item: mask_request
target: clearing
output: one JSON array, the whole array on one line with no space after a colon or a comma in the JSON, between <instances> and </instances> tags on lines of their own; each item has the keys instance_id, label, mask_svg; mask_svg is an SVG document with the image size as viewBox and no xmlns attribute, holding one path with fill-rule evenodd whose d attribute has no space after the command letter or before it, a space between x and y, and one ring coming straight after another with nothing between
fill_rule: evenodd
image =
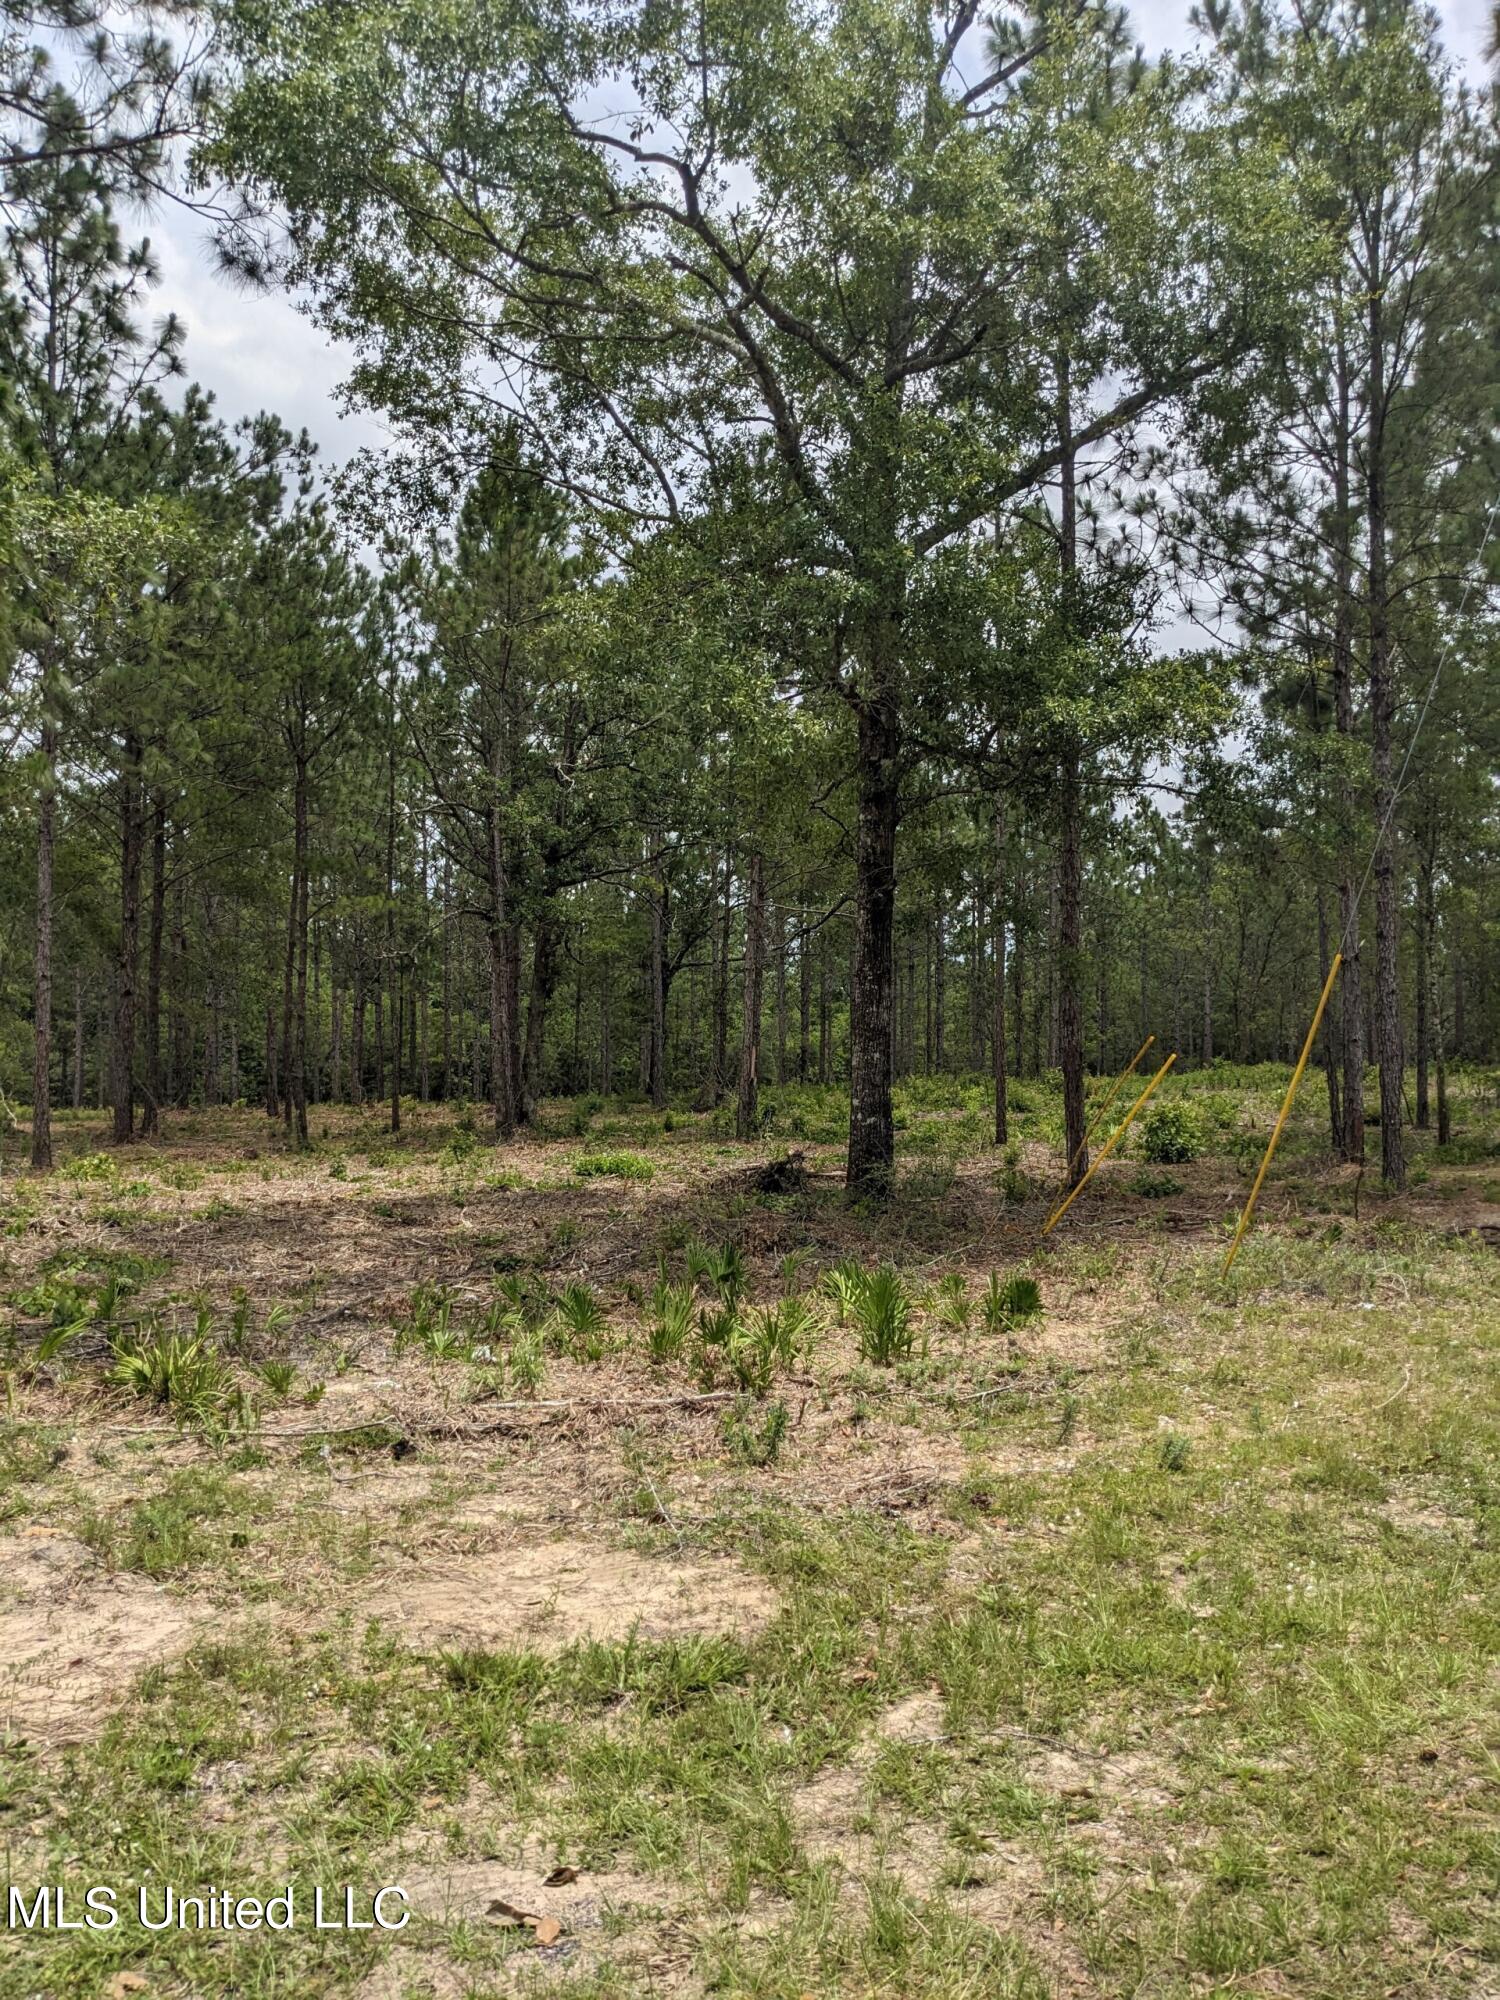
<instances>
[{"instance_id":1,"label":"clearing","mask_svg":"<svg viewBox=\"0 0 1500 2000\"><path fill-rule=\"evenodd\" d=\"M886 1211L851 1210L839 1185L840 1100L814 1088L771 1092L772 1131L759 1147L733 1146L717 1118L616 1103L549 1104L539 1133L497 1152L458 1108L411 1106L398 1142L375 1111L316 1110L307 1154L251 1110L177 1116L163 1144L107 1153L89 1115L61 1115L61 1170L0 1187L7 1416L0 1438L0 1804L13 1884L114 1885L125 1917L113 1930L7 1934L0 1996L354 1996L360 2000L479 2000L479 1996L1015 1996L1497 1996L1500 1686L1500 1112L1491 1078L1459 1078L1453 1145L1416 1133L1413 1189L1399 1201L1323 1159L1311 1087L1255 1229L1228 1281L1221 1258L1285 1072L1220 1069L1174 1083L1204 1142L1188 1164L1110 1161L1052 1239L1040 1236L1058 1166L1058 1100L1045 1084L1016 1085L1010 1152L989 1148L981 1081L917 1080L902 1090L901 1187ZM403 1931L142 1931L133 1914L138 1885L241 1896L402 1886L413 1915ZM792 1147L803 1157L768 1193L758 1171Z\"/></svg>"}]
</instances>

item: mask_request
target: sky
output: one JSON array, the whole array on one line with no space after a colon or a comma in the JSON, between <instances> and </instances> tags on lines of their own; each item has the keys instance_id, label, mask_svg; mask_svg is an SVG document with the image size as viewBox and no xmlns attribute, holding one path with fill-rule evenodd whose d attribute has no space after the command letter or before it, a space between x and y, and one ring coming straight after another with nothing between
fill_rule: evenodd
<instances>
[{"instance_id":1,"label":"sky","mask_svg":"<svg viewBox=\"0 0 1500 2000\"><path fill-rule=\"evenodd\" d=\"M151 217L147 226L162 272L162 284L153 303L157 311L175 310L187 324L185 362L189 376L214 394L221 413L231 421L269 409L292 429L306 428L320 449L326 467L339 466L361 447L380 448L391 440L377 413L342 411L338 392L349 368L349 352L322 332L290 296L245 294L215 272L205 227L186 211L170 210ZM1483 78L1490 0L1442 0L1439 10L1446 45L1477 84ZM1177 0L1145 0L1131 9L1134 32L1152 54L1164 47L1185 48L1192 39L1185 6Z\"/></svg>"}]
</instances>

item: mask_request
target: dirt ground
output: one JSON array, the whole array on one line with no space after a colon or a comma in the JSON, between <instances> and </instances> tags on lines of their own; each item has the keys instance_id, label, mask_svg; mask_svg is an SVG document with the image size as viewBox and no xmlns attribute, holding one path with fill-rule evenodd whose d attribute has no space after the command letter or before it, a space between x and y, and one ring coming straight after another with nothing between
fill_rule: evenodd
<instances>
[{"instance_id":1,"label":"dirt ground","mask_svg":"<svg viewBox=\"0 0 1500 2000\"><path fill-rule=\"evenodd\" d=\"M0 1994L702 1995L1495 1994L1497 1522L1497 1183L1486 1098L1475 1092L1461 1145L1397 1201L1293 1144L1232 1277L1219 1267L1269 1101L1264 1084L1234 1091L1202 1158L1169 1169L1111 1160L1058 1230L1044 1237L1059 1162L1045 1101L1002 1165L965 1102L911 1109L897 1197L883 1210L850 1208L832 1143L798 1137L736 1148L703 1120L624 1109L496 1151L440 1110L414 1111L397 1146L372 1115L323 1112L304 1156L251 1111L179 1117L159 1146L107 1151L88 1118L66 1119L63 1170L2 1188L7 1410L0 1442L0 1795L13 1883L115 1884L128 1918L109 1931L8 1931ZM287 1885L401 1886L412 1921L396 1932L145 1931L129 1917L139 1884L260 1894ZM887 1264L901 1296L884 1319L860 1285ZM1030 1276L1041 1312L1004 1309L1005 1282ZM795 1147L790 1190L765 1193L759 1175Z\"/></svg>"}]
</instances>

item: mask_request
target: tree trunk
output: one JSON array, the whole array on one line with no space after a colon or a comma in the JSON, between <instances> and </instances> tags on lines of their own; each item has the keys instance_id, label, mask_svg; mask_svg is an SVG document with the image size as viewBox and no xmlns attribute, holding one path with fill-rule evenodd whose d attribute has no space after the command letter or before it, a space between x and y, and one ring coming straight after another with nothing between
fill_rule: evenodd
<instances>
[{"instance_id":1,"label":"tree trunk","mask_svg":"<svg viewBox=\"0 0 1500 2000\"><path fill-rule=\"evenodd\" d=\"M832 1048L830 948L826 932L820 937L819 962L818 1044L817 1068L819 1084L825 1086L831 1081Z\"/></svg>"},{"instance_id":2,"label":"tree trunk","mask_svg":"<svg viewBox=\"0 0 1500 2000\"><path fill-rule=\"evenodd\" d=\"M153 812L152 841L152 897L148 936L148 959L145 1037L145 1085L142 1124L143 1135L154 1135L159 1129L159 1110L163 1092L161 1035L163 948L165 925L165 870L166 814L165 803L158 799Z\"/></svg>"},{"instance_id":3,"label":"tree trunk","mask_svg":"<svg viewBox=\"0 0 1500 2000\"><path fill-rule=\"evenodd\" d=\"M145 832L138 779L139 745L127 744L127 765L121 776L120 931L110 1072L114 1142L129 1143L134 1137L134 1085L136 1010L138 986L140 882Z\"/></svg>"},{"instance_id":4,"label":"tree trunk","mask_svg":"<svg viewBox=\"0 0 1500 2000\"><path fill-rule=\"evenodd\" d=\"M521 1110L524 1121L531 1122L541 1090L547 1016L555 989L558 969L557 936L550 916L544 911L538 916L534 931L530 987L528 1003L522 1079Z\"/></svg>"},{"instance_id":5,"label":"tree trunk","mask_svg":"<svg viewBox=\"0 0 1500 2000\"><path fill-rule=\"evenodd\" d=\"M364 1102L364 1077L366 1010L365 975L362 941L357 946L353 977L353 986L351 1002L351 1041L349 1090L351 1103L358 1108Z\"/></svg>"},{"instance_id":6,"label":"tree trunk","mask_svg":"<svg viewBox=\"0 0 1500 2000\"><path fill-rule=\"evenodd\" d=\"M393 969L391 1006L392 1022L391 1094L390 1101L390 1129L393 1134L399 1134L401 1126L403 992L401 969L398 963Z\"/></svg>"},{"instance_id":7,"label":"tree trunk","mask_svg":"<svg viewBox=\"0 0 1500 2000\"><path fill-rule=\"evenodd\" d=\"M1404 1059L1399 985L1393 739L1396 698L1394 660L1390 640L1384 424L1385 398L1385 355L1382 301L1377 267L1368 310L1370 374L1370 421L1366 459L1367 561L1370 702L1372 723L1373 806L1377 829L1374 868L1376 899L1376 977L1380 1035L1380 1074L1382 1176L1389 1186L1403 1189L1406 1175L1402 1128Z\"/></svg>"},{"instance_id":8,"label":"tree trunk","mask_svg":"<svg viewBox=\"0 0 1500 2000\"><path fill-rule=\"evenodd\" d=\"M1333 1020L1328 1018L1321 1032L1322 1053L1329 1107L1331 1142L1334 1152L1342 1151L1342 1126L1339 1069ZM1324 889L1319 884L1316 902L1317 913L1320 992L1326 983L1331 960Z\"/></svg>"},{"instance_id":9,"label":"tree trunk","mask_svg":"<svg viewBox=\"0 0 1500 2000\"><path fill-rule=\"evenodd\" d=\"M1339 787L1339 825L1342 864L1339 897L1341 945L1345 960L1340 973L1340 1024L1343 1055L1341 1150L1345 1161L1363 1163L1365 1156L1364 1097L1365 1033L1355 854L1358 802L1352 780L1344 774ZM1332 659L1335 729L1346 744L1354 737L1352 595L1349 366L1342 333L1335 346L1335 375L1338 413L1334 473L1334 619Z\"/></svg>"},{"instance_id":10,"label":"tree trunk","mask_svg":"<svg viewBox=\"0 0 1500 2000\"><path fill-rule=\"evenodd\" d=\"M1437 1109L1437 1144L1444 1147L1451 1143L1451 1115L1447 1088L1446 1045L1438 972L1438 956L1435 946L1429 957L1429 976L1431 983L1431 1015L1434 1037L1434 1055Z\"/></svg>"},{"instance_id":11,"label":"tree trunk","mask_svg":"<svg viewBox=\"0 0 1500 2000\"><path fill-rule=\"evenodd\" d=\"M667 1101L665 1046L667 984L666 961L666 887L658 872L664 860L659 853L651 859L652 878L650 892L650 951L648 971L648 1001L646 1078L650 1101L655 1110L665 1110Z\"/></svg>"},{"instance_id":12,"label":"tree trunk","mask_svg":"<svg viewBox=\"0 0 1500 2000\"><path fill-rule=\"evenodd\" d=\"M1058 1019L1058 1055L1062 1073L1065 1138L1069 1185L1076 1185L1087 1171L1082 992L1082 813L1079 756L1072 748L1064 756L1060 797L1060 818L1058 952L1059 988Z\"/></svg>"},{"instance_id":13,"label":"tree trunk","mask_svg":"<svg viewBox=\"0 0 1500 2000\"><path fill-rule=\"evenodd\" d=\"M275 1120L279 1110L279 1097L276 1064L275 1020L273 1004L268 998L265 1013L265 1089L264 1108L268 1118Z\"/></svg>"},{"instance_id":14,"label":"tree trunk","mask_svg":"<svg viewBox=\"0 0 1500 2000\"><path fill-rule=\"evenodd\" d=\"M779 1087L787 1082L788 988L787 934L785 910L779 899L776 908L776 931L777 949L775 995L776 1061L776 1082Z\"/></svg>"},{"instance_id":15,"label":"tree trunk","mask_svg":"<svg viewBox=\"0 0 1500 2000\"><path fill-rule=\"evenodd\" d=\"M1004 1145L1008 1139L1006 1012L1005 908L1007 885L1007 848L1005 803L1003 793L996 792L993 825L995 887L993 909L993 1039L994 1129L996 1145Z\"/></svg>"},{"instance_id":16,"label":"tree trunk","mask_svg":"<svg viewBox=\"0 0 1500 2000\"><path fill-rule=\"evenodd\" d=\"M733 917L733 865L731 852L726 848L723 867L723 890L713 997L713 1043L710 1090L711 1103L715 1107L722 1103L727 1090L728 1032L730 963Z\"/></svg>"},{"instance_id":17,"label":"tree trunk","mask_svg":"<svg viewBox=\"0 0 1500 2000\"><path fill-rule=\"evenodd\" d=\"M36 1170L50 1170L53 1164L51 1127L50 1080L52 1025L52 945L53 939L57 729L50 720L44 720L41 732L43 768L38 801L37 890L34 971L34 1036L32 1098L31 1163Z\"/></svg>"},{"instance_id":18,"label":"tree trunk","mask_svg":"<svg viewBox=\"0 0 1500 2000\"><path fill-rule=\"evenodd\" d=\"M798 948L798 985L799 1017L798 1082L806 1084L811 1072L811 1037L812 959L808 929L808 906L805 891L800 906L800 932Z\"/></svg>"},{"instance_id":19,"label":"tree trunk","mask_svg":"<svg viewBox=\"0 0 1500 2000\"><path fill-rule=\"evenodd\" d=\"M764 948L764 866L761 851L753 849L748 861L741 1046L736 1111L736 1137L743 1141L759 1136L759 1109L758 1100Z\"/></svg>"},{"instance_id":20,"label":"tree trunk","mask_svg":"<svg viewBox=\"0 0 1500 2000\"><path fill-rule=\"evenodd\" d=\"M306 1083L309 916L309 808L306 764L298 763L294 801L294 931L295 955L287 1080L288 1121L294 1142L301 1149L309 1144Z\"/></svg>"},{"instance_id":21,"label":"tree trunk","mask_svg":"<svg viewBox=\"0 0 1500 2000\"><path fill-rule=\"evenodd\" d=\"M329 1101L334 1104L343 1102L343 1023L344 993L336 978L332 987L329 1062Z\"/></svg>"},{"instance_id":22,"label":"tree trunk","mask_svg":"<svg viewBox=\"0 0 1500 2000\"><path fill-rule=\"evenodd\" d=\"M84 1093L85 1028L81 971L74 969L74 1027L71 1101L74 1111L82 1110Z\"/></svg>"},{"instance_id":23,"label":"tree trunk","mask_svg":"<svg viewBox=\"0 0 1500 2000\"><path fill-rule=\"evenodd\" d=\"M1415 1125L1419 1129L1430 1129L1430 1087L1429 1068L1431 1044L1430 998L1431 992L1430 967L1433 921L1432 861L1429 856L1421 869L1421 889L1417 925L1415 979L1415 1049L1416 1079Z\"/></svg>"},{"instance_id":24,"label":"tree trunk","mask_svg":"<svg viewBox=\"0 0 1500 2000\"><path fill-rule=\"evenodd\" d=\"M487 934L489 961L490 1095L495 1134L501 1141L513 1137L516 1121L516 1108L512 1087L513 1072L510 1058L511 1028L509 1017L510 992L507 959L509 929L507 904L508 886L504 840L498 805L492 803L487 816L487 857L490 910Z\"/></svg>"},{"instance_id":25,"label":"tree trunk","mask_svg":"<svg viewBox=\"0 0 1500 2000\"><path fill-rule=\"evenodd\" d=\"M898 726L894 701L877 695L859 710L858 820L856 833L854 938L850 982L850 1057L851 1103L847 1182L851 1191L882 1196L890 1189L894 1164L893 1047L895 856L899 817ZM888 680L886 655L894 652L894 632L881 630L875 634L872 678L878 687Z\"/></svg>"}]
</instances>

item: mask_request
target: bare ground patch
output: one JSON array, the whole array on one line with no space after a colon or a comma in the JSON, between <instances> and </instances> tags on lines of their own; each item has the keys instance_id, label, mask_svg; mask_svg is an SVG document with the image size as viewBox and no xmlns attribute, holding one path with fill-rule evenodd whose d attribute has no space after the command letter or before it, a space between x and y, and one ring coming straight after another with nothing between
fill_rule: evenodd
<instances>
[{"instance_id":1,"label":"bare ground patch","mask_svg":"<svg viewBox=\"0 0 1500 2000\"><path fill-rule=\"evenodd\" d=\"M419 1647L453 1646L498 1649L553 1648L584 1638L615 1640L634 1634L653 1640L700 1634L753 1632L774 1616L778 1601L769 1587L729 1561L673 1561L644 1557L602 1544L557 1541L527 1548L505 1550L392 1581L363 1608Z\"/></svg>"},{"instance_id":2,"label":"bare ground patch","mask_svg":"<svg viewBox=\"0 0 1500 2000\"><path fill-rule=\"evenodd\" d=\"M0 1543L0 1721L7 1732L57 1742L78 1740L101 1729L111 1707L142 1670L180 1655L211 1614L139 1578L106 1572L82 1543L51 1529L34 1528Z\"/></svg>"}]
</instances>

